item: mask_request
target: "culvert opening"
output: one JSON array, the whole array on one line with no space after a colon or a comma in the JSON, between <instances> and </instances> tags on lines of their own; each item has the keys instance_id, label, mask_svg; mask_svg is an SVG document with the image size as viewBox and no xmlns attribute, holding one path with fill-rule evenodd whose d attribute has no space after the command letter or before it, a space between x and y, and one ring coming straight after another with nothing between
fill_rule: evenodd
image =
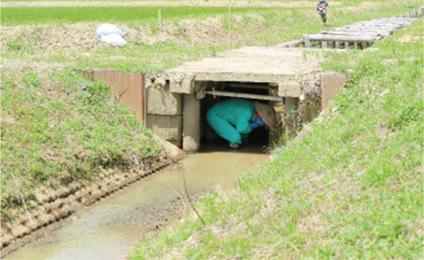
<instances>
[{"instance_id":1,"label":"culvert opening","mask_svg":"<svg viewBox=\"0 0 424 260\"><path fill-rule=\"evenodd\" d=\"M223 101L231 99L239 99L252 101L270 105L273 107L281 107L283 103L283 99L277 96L278 91L278 87L269 84L237 82L208 82L200 91L202 98L200 102L201 114L200 127L201 139L201 143L200 147L202 151L217 149L217 150L228 149L228 141L221 137L207 122L207 112L215 105ZM269 129L265 127L258 127L250 132L240 148L240 151L247 151L252 152L265 151L273 142L273 135Z\"/></svg>"}]
</instances>

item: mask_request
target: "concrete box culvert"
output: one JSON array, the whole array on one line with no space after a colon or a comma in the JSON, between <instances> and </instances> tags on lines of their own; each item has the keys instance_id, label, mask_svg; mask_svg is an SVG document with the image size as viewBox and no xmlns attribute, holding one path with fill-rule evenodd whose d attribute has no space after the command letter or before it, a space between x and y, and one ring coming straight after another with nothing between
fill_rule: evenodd
<instances>
[{"instance_id":1,"label":"concrete box culvert","mask_svg":"<svg viewBox=\"0 0 424 260\"><path fill-rule=\"evenodd\" d=\"M207 139L212 140L218 137L208 127L205 121L205 115L208 109L215 103L227 98L248 98L254 100L268 103L276 108L280 106L280 109L275 109L279 115L279 128L273 133L268 133L270 139L268 144L278 141L279 133L285 132L287 137L293 136L302 124L312 121L328 104L328 103L345 84L346 80L346 76L340 73L312 73L307 75L303 75L296 81L289 80L285 86L296 85L300 85L302 93L299 97L293 97L281 96L281 83L276 86L272 83L266 84L261 84L249 82L193 82L195 87L192 94L181 94L183 98L183 106L182 125L183 137L182 146L184 151L189 152L195 152L199 150L203 139ZM228 91L225 86L233 85L237 83L241 89ZM212 104L204 104L211 101L206 96L214 97ZM199 93L200 89L206 90L205 94ZM260 100L265 97L269 100ZM246 84L246 88L242 87Z\"/></svg>"},{"instance_id":2,"label":"concrete box culvert","mask_svg":"<svg viewBox=\"0 0 424 260\"><path fill-rule=\"evenodd\" d=\"M197 62L189 62L165 72L162 76L166 78L171 93L182 95L183 127L182 126L183 137L182 148L187 152L196 152L200 147L202 138L206 136L213 136L205 124L204 115L207 110L202 102L206 95L218 96L222 98L244 98L269 103L277 107L282 107L281 118L279 126L284 129L288 136L293 135L299 127L298 119L301 104L307 104L300 101L301 97L313 97L321 98L321 94L309 95L304 94L313 89L309 85L320 86L319 65L322 59L321 51L310 55L299 49L291 49L248 47L222 54L217 57L207 58ZM299 120L304 122L317 115L320 111L314 112L309 111L307 120ZM238 85L238 89L229 90L228 86ZM307 110L316 109L311 106ZM322 106L318 106L319 111Z\"/></svg>"},{"instance_id":3,"label":"concrete box culvert","mask_svg":"<svg viewBox=\"0 0 424 260\"><path fill-rule=\"evenodd\" d=\"M143 123L150 128L161 138L168 141L187 152L195 152L200 149L202 137L217 138L205 125L204 115L206 109L202 103L205 95L220 96L224 98L246 98L269 103L282 109L277 111L280 116L279 125L285 133L287 137L293 136L303 123L307 123L315 118L334 96L344 83L344 76L320 76L322 73L319 68L320 63L323 59L322 51L315 51L299 49L287 49L275 47L246 47L241 49L228 52L196 62L189 62L161 74L145 77L149 79L140 87L145 90L144 99L134 107L144 107ZM111 79L111 85L117 84L117 77L128 77L123 73L113 73L114 77L108 76L111 72L97 72L91 73L105 80ZM238 84L238 89L222 89L223 84L227 86ZM121 81L119 88L126 88ZM272 133L273 138L279 134Z\"/></svg>"}]
</instances>

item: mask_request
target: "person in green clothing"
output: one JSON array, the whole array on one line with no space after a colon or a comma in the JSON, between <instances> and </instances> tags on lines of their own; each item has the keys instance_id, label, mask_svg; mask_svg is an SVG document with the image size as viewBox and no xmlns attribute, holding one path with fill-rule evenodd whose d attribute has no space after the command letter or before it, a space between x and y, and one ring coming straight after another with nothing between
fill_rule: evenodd
<instances>
[{"instance_id":1,"label":"person in green clothing","mask_svg":"<svg viewBox=\"0 0 424 260\"><path fill-rule=\"evenodd\" d=\"M229 99L216 104L209 109L207 113L207 123L213 128L217 134L229 142L229 147L235 149L239 148L242 143L243 137L247 136L253 130L259 127L265 126L271 129L275 127L275 111L271 106L261 103L249 100L237 99Z\"/></svg>"}]
</instances>

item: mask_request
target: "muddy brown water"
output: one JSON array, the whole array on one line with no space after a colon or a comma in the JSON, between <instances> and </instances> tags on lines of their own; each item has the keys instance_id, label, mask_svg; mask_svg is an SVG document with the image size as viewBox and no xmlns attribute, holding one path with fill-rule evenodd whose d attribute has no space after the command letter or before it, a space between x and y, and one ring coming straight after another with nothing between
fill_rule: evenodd
<instances>
[{"instance_id":1,"label":"muddy brown water","mask_svg":"<svg viewBox=\"0 0 424 260\"><path fill-rule=\"evenodd\" d=\"M189 156L179 163L110 196L91 207L77 211L74 215L64 221L59 228L48 232L42 237L5 257L5 259L125 259L132 248L146 231L152 229L152 225L166 221L166 215L164 209L171 207L173 201L180 197L184 197L183 192L183 172L186 180L188 191L191 195L198 194L206 191L217 185L224 186L235 183L243 174L257 165L267 160L267 156L262 153L260 145L252 145L236 151L229 150L225 147L208 145L202 152Z\"/></svg>"}]
</instances>

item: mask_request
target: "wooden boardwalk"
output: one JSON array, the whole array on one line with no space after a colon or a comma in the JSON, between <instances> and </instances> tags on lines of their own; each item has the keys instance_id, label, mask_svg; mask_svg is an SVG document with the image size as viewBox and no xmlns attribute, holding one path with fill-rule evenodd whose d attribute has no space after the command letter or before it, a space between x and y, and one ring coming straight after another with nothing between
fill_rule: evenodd
<instances>
[{"instance_id":1,"label":"wooden boardwalk","mask_svg":"<svg viewBox=\"0 0 424 260\"><path fill-rule=\"evenodd\" d=\"M308 35L304 37L304 46L308 47L334 48L338 49L343 48L347 49L354 48L359 48L364 49L375 42L391 35L395 32L407 26L417 19L415 18L384 18L382 19L377 19L365 22L361 22L335 29L331 31L324 31L318 34Z\"/></svg>"},{"instance_id":2,"label":"wooden boardwalk","mask_svg":"<svg viewBox=\"0 0 424 260\"><path fill-rule=\"evenodd\" d=\"M399 30L406 27L423 15L424 7L396 18L386 18L376 19L364 22L360 22L350 25L334 29L330 31L322 31L319 33L305 36L301 39L279 45L278 47L289 47L324 48L343 49L358 48L363 49L368 47L377 41L387 37Z\"/></svg>"}]
</instances>

